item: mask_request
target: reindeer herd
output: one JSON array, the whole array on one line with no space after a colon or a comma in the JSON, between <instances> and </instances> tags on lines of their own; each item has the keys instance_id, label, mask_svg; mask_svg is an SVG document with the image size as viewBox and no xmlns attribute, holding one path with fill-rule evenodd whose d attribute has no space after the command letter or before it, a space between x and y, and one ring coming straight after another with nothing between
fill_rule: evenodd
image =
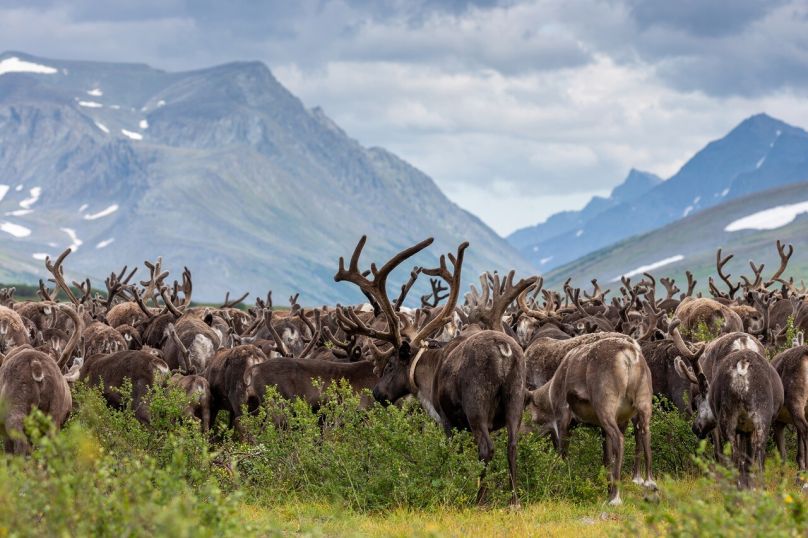
<instances>
[{"instance_id":1,"label":"reindeer herd","mask_svg":"<svg viewBox=\"0 0 808 538\"><path fill-rule=\"evenodd\" d=\"M776 243L781 264L769 279L763 276L764 266L750 262L751 276L735 281L723 270L731 257L717 253L716 270L722 284L709 278L710 298L695 293L697 281L687 272L687 290L681 291L672 279L660 278L666 297L657 299L657 280L648 273L636 284L626 277L613 297L594 280L592 293L565 284L561 293L542 288L542 278L485 273L461 300L461 275L467 243L441 257L437 268L414 267L395 300L388 294L387 281L392 271L433 243L431 238L398 253L382 265L359 268L366 237L361 238L347 264L341 257L334 280L355 285L367 299L367 304L306 310L292 297L290 310L273 310L271 292L251 308L238 308L247 294L216 307L192 306L192 276L188 269L170 285L160 260L145 263L149 278L133 282L136 269L109 274L105 293L93 293L90 281L68 285L63 272L68 250L46 265L55 288L40 280L38 301L15 300L13 288L0 290L0 432L7 452L26 455L31 449L22 421L37 408L62 427L72 410L71 386L78 381L99 387L109 406L122 408L121 386L131 383L131 406L138 420L150 422L148 400L151 385L169 382L189 395L187 412L207 431L221 411L227 413L228 425L241 436L240 415L257 411L269 386L287 399L300 398L315 408L321 405L328 385L343 378L361 397L362 406L394 404L410 396L450 434L455 429L470 431L485 465L493 458L492 432L505 428L513 504L517 505L517 443L521 430L547 434L564 457L573 427L589 424L603 433L603 462L608 472L608 501L620 504L618 485L624 456L624 432L632 422L636 440L633 480L654 489L650 435L653 395L663 396L692 420L695 435L711 438L719 459L727 442L744 488L752 485L751 472L762 467L770 433L785 458L784 430L790 423L797 432L797 463L800 470L808 470L808 349L800 337L808 327L808 290L783 277L794 248ZM421 275L429 276L432 293L421 297L421 309L404 307L407 294ZM705 326L716 331L711 339L695 338ZM478 503L486 500L485 481L479 480Z\"/></svg>"}]
</instances>

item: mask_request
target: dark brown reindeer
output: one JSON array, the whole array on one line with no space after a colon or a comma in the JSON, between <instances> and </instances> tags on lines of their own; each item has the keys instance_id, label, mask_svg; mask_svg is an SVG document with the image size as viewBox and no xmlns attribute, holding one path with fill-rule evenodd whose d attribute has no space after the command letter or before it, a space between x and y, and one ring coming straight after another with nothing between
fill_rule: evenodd
<instances>
[{"instance_id":1,"label":"dark brown reindeer","mask_svg":"<svg viewBox=\"0 0 808 538\"><path fill-rule=\"evenodd\" d=\"M5 451L17 454L25 454L30 452L30 445L23 431L23 421L33 409L38 409L52 418L56 427L61 429L72 408L72 398L68 382L74 380L78 374L77 370L62 374L79 342L83 323L80 315L68 306L59 307L75 324L68 343L56 360L50 355L26 345L18 346L7 355L0 366L0 421L5 439Z\"/></svg>"},{"instance_id":2,"label":"dark brown reindeer","mask_svg":"<svg viewBox=\"0 0 808 538\"><path fill-rule=\"evenodd\" d=\"M335 280L353 282L367 295L371 295L387 318L387 329L382 331L361 327L366 337L390 343L389 356L373 394L378 401L389 403L409 394L416 396L426 411L442 425L448 434L454 428L470 430L477 441L479 458L487 465L493 456L493 443L489 433L504 427L508 430L508 457L512 491L511 504L518 505L516 490L516 444L524 401L524 360L519 344L503 332L502 318L508 305L524 290L535 282L536 277L513 284L513 271L501 282L498 275L492 277L493 303L475 314L475 323L441 349L428 349L427 339L442 328L452 317L459 293L462 265L467 242L460 245L456 255L449 254L452 271L446 266L446 258L442 255L438 269L422 269L422 273L440 278L449 285L449 296L440 313L419 329L410 324L402 326L390 303L386 290L386 279L393 268L433 243L430 238L401 252L379 268L371 266L372 279L365 277L358 267L359 259L367 237L362 237L354 251L347 269L341 257ZM479 504L485 500L486 492L482 476L477 498Z\"/></svg>"},{"instance_id":3,"label":"dark brown reindeer","mask_svg":"<svg viewBox=\"0 0 808 538\"><path fill-rule=\"evenodd\" d=\"M150 419L147 398L150 387L162 378L169 378L169 368L165 362L147 351L135 351L125 350L112 353L101 353L86 357L80 371L80 379L90 386L99 386L103 397L109 406L118 409L123 408L125 400L121 390L126 380L130 382L132 387L131 400L131 405L136 418L142 422L148 423Z\"/></svg>"},{"instance_id":4,"label":"dark brown reindeer","mask_svg":"<svg viewBox=\"0 0 808 538\"><path fill-rule=\"evenodd\" d=\"M673 339L686 361L681 358L676 358L676 370L684 378L690 381L695 413L693 427L694 433L702 439L712 433L716 457L721 459L723 445L730 442L733 459L740 472L739 486L751 487L750 467L755 464L762 470L765 457L765 446L770 430L783 405L784 399L783 384L777 372L765 357L765 350L757 339L745 333L732 333L724 335L694 350L685 343L677 329L678 319L671 324L671 332Z\"/></svg>"},{"instance_id":5,"label":"dark brown reindeer","mask_svg":"<svg viewBox=\"0 0 808 538\"><path fill-rule=\"evenodd\" d=\"M196 418L200 423L203 434L209 430L211 422L211 401L212 397L210 387L206 378L200 375L189 375L175 374L169 379L169 383L185 392L189 399L188 404L183 411L186 416Z\"/></svg>"},{"instance_id":6,"label":"dark brown reindeer","mask_svg":"<svg viewBox=\"0 0 808 538\"><path fill-rule=\"evenodd\" d=\"M210 417L213 422L220 411L225 411L228 415L228 423L230 428L239 428L238 419L241 415L243 406L248 403L248 396L249 380L246 373L253 367L267 361L265 353L259 348L251 344L245 344L218 350L209 363L205 372L205 376L209 384L211 394L210 407Z\"/></svg>"},{"instance_id":7,"label":"dark brown reindeer","mask_svg":"<svg viewBox=\"0 0 808 538\"><path fill-rule=\"evenodd\" d=\"M799 344L780 353L774 357L771 364L780 376L784 390L784 405L779 414L775 428L775 438L781 457L785 462L786 454L784 431L786 424L793 424L797 434L797 449L796 462L800 471L808 471L808 417L806 413L808 409L808 346Z\"/></svg>"},{"instance_id":8,"label":"dark brown reindeer","mask_svg":"<svg viewBox=\"0 0 808 538\"><path fill-rule=\"evenodd\" d=\"M353 362L339 362L331 359L311 358L311 352L320 340L323 330L320 312L315 310L316 325L311 339L299 356L294 356L283 344L283 339L273 330L275 341L280 343L279 351L282 356L256 365L246 371L244 378L251 410L255 409L262 403L267 388L275 387L282 398L289 399L301 398L316 410L322 404L325 392L332 383L345 379L356 393L373 388L379 378L374 369L374 364L363 359ZM350 308L345 310L351 318L364 326L358 316ZM371 403L369 399L363 397L361 402L363 407ZM266 318L272 318L269 312ZM319 352L315 356L323 356Z\"/></svg>"}]
</instances>

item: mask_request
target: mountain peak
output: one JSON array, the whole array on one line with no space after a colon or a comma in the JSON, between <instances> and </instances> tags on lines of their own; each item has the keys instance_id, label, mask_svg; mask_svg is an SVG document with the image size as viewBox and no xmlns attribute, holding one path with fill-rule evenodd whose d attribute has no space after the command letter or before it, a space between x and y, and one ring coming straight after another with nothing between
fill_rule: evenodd
<instances>
[{"instance_id":1,"label":"mountain peak","mask_svg":"<svg viewBox=\"0 0 808 538\"><path fill-rule=\"evenodd\" d=\"M736 133L749 131L756 132L767 132L788 131L801 130L798 128L790 125L765 113L758 113L745 119L740 123L727 135L730 136Z\"/></svg>"},{"instance_id":2,"label":"mountain peak","mask_svg":"<svg viewBox=\"0 0 808 538\"><path fill-rule=\"evenodd\" d=\"M0 71L33 75L0 77L0 184L0 211L8 222L0 231L0 281L35 282L45 274L40 260L69 246L79 250L70 260L71 278L97 275L98 267L113 267L164 254L168 271L186 265L194 269L195 297L214 302L234 285L261 296L270 288L280 295L302 292L301 302L317 304L363 300L352 287L333 285L334 260L349 251L363 234L372 233L365 257L379 260L427 236L435 236L435 252L449 250L465 239L473 245L467 254L468 274L515 268L525 274L536 270L490 228L449 201L429 177L386 151L367 149L349 137L320 109L307 110L260 62L234 62L186 72L165 72L124 63L51 60L13 52L1 58ZM431 266L437 262L433 253L423 253L415 263ZM392 276L391 286L407 279L404 273Z\"/></svg>"},{"instance_id":3,"label":"mountain peak","mask_svg":"<svg viewBox=\"0 0 808 538\"><path fill-rule=\"evenodd\" d=\"M632 168L623 183L615 187L611 193L610 198L616 202L621 202L630 201L640 196L658 184L662 182L662 179L652 173L639 170Z\"/></svg>"}]
</instances>

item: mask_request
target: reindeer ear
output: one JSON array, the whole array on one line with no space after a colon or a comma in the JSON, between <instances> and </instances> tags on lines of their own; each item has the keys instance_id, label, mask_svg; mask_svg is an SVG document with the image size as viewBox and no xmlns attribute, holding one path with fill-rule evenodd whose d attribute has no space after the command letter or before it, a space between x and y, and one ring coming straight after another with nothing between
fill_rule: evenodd
<instances>
[{"instance_id":1,"label":"reindeer ear","mask_svg":"<svg viewBox=\"0 0 808 538\"><path fill-rule=\"evenodd\" d=\"M694 384L699 384L699 381L695 374L690 366L685 363L683 359L679 356L677 356L674 361L674 365L676 373L682 378L688 380Z\"/></svg>"}]
</instances>

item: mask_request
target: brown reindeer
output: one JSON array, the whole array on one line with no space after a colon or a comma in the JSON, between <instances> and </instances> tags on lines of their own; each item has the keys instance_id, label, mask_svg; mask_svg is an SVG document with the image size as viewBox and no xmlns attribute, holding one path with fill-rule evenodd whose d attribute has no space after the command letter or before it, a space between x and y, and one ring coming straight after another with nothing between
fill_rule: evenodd
<instances>
[{"instance_id":1,"label":"brown reindeer","mask_svg":"<svg viewBox=\"0 0 808 538\"><path fill-rule=\"evenodd\" d=\"M531 393L528 406L534 423L540 428L540 432L552 434L562 455L566 453L569 428L573 421L600 427L604 434L603 463L609 470L609 504L616 505L621 504L618 486L624 451L624 432L630 420L634 421L636 432L636 450L634 480L652 488L656 487L652 474L650 439L650 422L652 406L652 391L651 374L638 344L630 339L606 336L576 347L567 353L550 381ZM640 476L640 455L645 467L645 481Z\"/></svg>"},{"instance_id":2,"label":"brown reindeer","mask_svg":"<svg viewBox=\"0 0 808 538\"><path fill-rule=\"evenodd\" d=\"M784 431L786 424L793 424L797 434L797 452L796 461L800 471L808 470L808 418L805 414L808 410L808 345L797 345L776 355L771 364L778 373L783 384L784 394L784 405L779 414L775 428L775 438L782 460L786 460L786 453Z\"/></svg>"},{"instance_id":3,"label":"brown reindeer","mask_svg":"<svg viewBox=\"0 0 808 538\"><path fill-rule=\"evenodd\" d=\"M230 429L239 427L238 420L242 413L242 406L248 403L248 395L247 372L251 367L267 361L267 357L261 349L251 344L245 344L231 348L218 350L209 363L205 372L205 376L208 381L211 393L210 412L211 421L215 421L220 410L228 413Z\"/></svg>"},{"instance_id":4,"label":"brown reindeer","mask_svg":"<svg viewBox=\"0 0 808 538\"><path fill-rule=\"evenodd\" d=\"M78 371L72 371L64 376L63 371L76 348L81 335L82 323L81 316L67 305L59 308L73 320L74 327L68 343L56 361L47 353L33 349L26 345L17 347L8 354L0 367L0 421L5 439L5 451L17 454L25 454L30 452L30 445L23 431L23 421L33 409L38 409L52 418L56 427L61 429L72 408L72 398L68 383L77 377Z\"/></svg>"},{"instance_id":5,"label":"brown reindeer","mask_svg":"<svg viewBox=\"0 0 808 538\"><path fill-rule=\"evenodd\" d=\"M131 405L137 419L147 424L150 419L147 397L151 386L162 377L167 378L169 374L169 369L165 362L147 351L133 351L126 350L108 354L100 354L87 357L80 371L80 379L90 386L100 386L102 395L109 406L118 409L124 408L124 396L121 391L126 379L130 382L132 387L131 400Z\"/></svg>"},{"instance_id":6,"label":"brown reindeer","mask_svg":"<svg viewBox=\"0 0 808 538\"><path fill-rule=\"evenodd\" d=\"M367 238L363 237L354 251L347 270L341 257L335 280L352 282L374 299L387 319L387 330L381 331L361 325L355 315L350 321L369 338L383 341L390 345L381 377L373 392L375 398L383 403L393 402L408 394L416 396L427 412L441 424L448 434L453 428L470 430L477 441L479 458L487 465L493 456L493 444L490 432L506 427L508 432L508 456L512 493L511 504L518 505L516 490L516 444L524 401L524 360L519 344L504 332L502 321L505 311L521 292L536 282L536 277L513 284L513 271L502 281L497 274L491 276L492 304L488 306L487 301L467 318L473 325L466 328L461 336L451 341L441 350L427 350L427 339L442 328L453 317L458 296L463 258L468 242L460 245L456 255L448 255L454 270L448 270L444 255L437 269L422 269L421 273L442 278L449 286L449 296L441 311L422 327L418 328L409 323L402 326L390 303L386 290L386 278L395 267L432 243L429 239L402 251L378 269L372 265L373 279L367 279L359 269L358 261ZM485 500L486 490L481 476L477 499L480 504Z\"/></svg>"}]
</instances>

